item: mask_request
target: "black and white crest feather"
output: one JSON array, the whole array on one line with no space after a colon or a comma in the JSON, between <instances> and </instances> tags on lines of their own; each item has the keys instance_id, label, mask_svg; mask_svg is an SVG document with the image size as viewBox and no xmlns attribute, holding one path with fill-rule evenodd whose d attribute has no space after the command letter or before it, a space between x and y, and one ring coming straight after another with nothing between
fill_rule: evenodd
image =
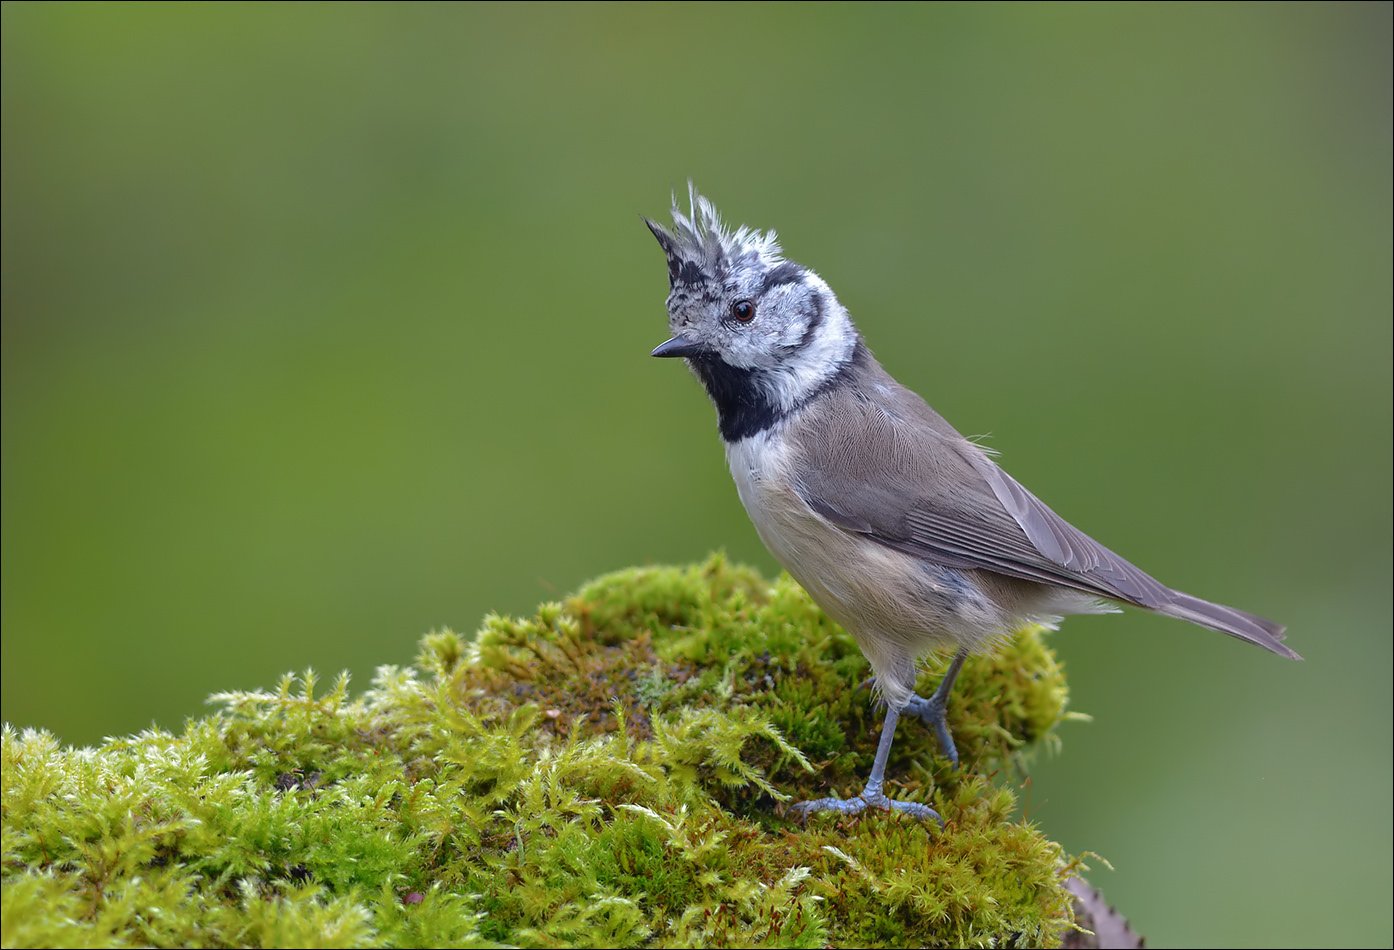
<instances>
[{"instance_id":1,"label":"black and white crest feather","mask_svg":"<svg viewBox=\"0 0 1394 950\"><path fill-rule=\"evenodd\" d=\"M744 226L731 229L724 224L712 202L697 192L694 185L688 182L689 210L684 214L674 194L671 212L673 223L671 231L648 219L644 220L662 246L669 261L670 279L675 283L693 284L724 280L734 269L760 266L767 269L777 268L784 261L775 231L760 231Z\"/></svg>"}]
</instances>

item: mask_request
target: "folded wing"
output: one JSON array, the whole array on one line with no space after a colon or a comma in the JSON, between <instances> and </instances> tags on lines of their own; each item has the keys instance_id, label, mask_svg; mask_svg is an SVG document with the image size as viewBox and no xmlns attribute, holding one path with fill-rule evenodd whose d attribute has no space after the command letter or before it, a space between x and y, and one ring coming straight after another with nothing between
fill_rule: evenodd
<instances>
[{"instance_id":1,"label":"folded wing","mask_svg":"<svg viewBox=\"0 0 1394 950\"><path fill-rule=\"evenodd\" d=\"M964 569L982 569L1030 581L1062 586L1107 599L1121 601L1200 624L1293 658L1298 655L1280 643L1284 628L1260 617L1174 591L1063 520L918 398L883 374L871 383L879 389L875 400L856 387L844 388L809 406L796 439L798 491L810 508L840 527L907 554Z\"/></svg>"}]
</instances>

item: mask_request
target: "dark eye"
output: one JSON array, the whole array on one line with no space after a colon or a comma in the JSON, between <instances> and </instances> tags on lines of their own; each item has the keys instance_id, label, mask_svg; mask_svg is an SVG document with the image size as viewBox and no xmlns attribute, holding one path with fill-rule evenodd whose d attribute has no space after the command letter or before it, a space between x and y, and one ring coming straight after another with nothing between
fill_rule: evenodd
<instances>
[{"instance_id":1,"label":"dark eye","mask_svg":"<svg viewBox=\"0 0 1394 950\"><path fill-rule=\"evenodd\" d=\"M731 305L730 312L732 319L742 323L748 323L753 320L756 314L756 309L754 303L746 298L735 302Z\"/></svg>"}]
</instances>

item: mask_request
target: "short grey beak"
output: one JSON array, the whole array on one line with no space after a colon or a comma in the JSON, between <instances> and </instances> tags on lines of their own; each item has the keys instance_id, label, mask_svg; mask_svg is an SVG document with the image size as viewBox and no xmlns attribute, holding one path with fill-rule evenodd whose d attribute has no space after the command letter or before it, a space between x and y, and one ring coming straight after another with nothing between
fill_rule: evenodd
<instances>
[{"instance_id":1,"label":"short grey beak","mask_svg":"<svg viewBox=\"0 0 1394 950\"><path fill-rule=\"evenodd\" d=\"M679 334L661 344L652 351L651 356L663 358L684 357L692 357L708 352L707 347L702 344L689 340Z\"/></svg>"}]
</instances>

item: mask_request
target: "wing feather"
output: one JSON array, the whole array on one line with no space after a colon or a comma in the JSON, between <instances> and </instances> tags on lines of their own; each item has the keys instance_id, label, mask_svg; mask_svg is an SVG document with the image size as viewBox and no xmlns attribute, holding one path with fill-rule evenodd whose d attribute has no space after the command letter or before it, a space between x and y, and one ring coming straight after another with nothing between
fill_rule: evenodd
<instances>
[{"instance_id":1,"label":"wing feather","mask_svg":"<svg viewBox=\"0 0 1394 950\"><path fill-rule=\"evenodd\" d=\"M1262 617L1173 590L1069 524L993 462L983 450L966 439L915 394L903 388L868 357L858 377L805 406L799 425L787 433L798 459L795 489L813 510L836 525L885 546L936 563L964 569L980 569L1148 608L1229 634L1291 659L1300 657L1282 643L1284 627Z\"/></svg>"},{"instance_id":2,"label":"wing feather","mask_svg":"<svg viewBox=\"0 0 1394 950\"><path fill-rule=\"evenodd\" d=\"M1065 586L1095 595L1154 608L1166 603L1170 589L1066 522L915 396L891 382L899 398L890 403L869 398L854 387L811 405L797 442L802 461L798 489L806 504L838 526L903 552L960 568L983 569L1028 580Z\"/></svg>"}]
</instances>

